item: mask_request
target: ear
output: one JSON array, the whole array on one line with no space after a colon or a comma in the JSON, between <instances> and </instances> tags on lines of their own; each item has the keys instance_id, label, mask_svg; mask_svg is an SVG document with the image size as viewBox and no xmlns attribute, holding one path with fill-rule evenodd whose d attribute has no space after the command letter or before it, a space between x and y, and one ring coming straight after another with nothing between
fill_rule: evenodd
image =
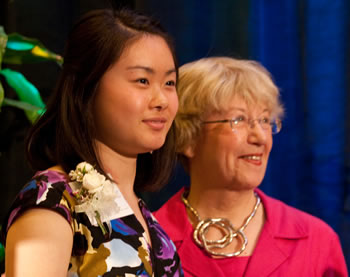
<instances>
[{"instance_id":1,"label":"ear","mask_svg":"<svg viewBox=\"0 0 350 277\"><path fill-rule=\"evenodd\" d=\"M195 145L192 143L190 144L184 148L183 155L184 155L188 158L190 159L194 157L195 155Z\"/></svg>"}]
</instances>

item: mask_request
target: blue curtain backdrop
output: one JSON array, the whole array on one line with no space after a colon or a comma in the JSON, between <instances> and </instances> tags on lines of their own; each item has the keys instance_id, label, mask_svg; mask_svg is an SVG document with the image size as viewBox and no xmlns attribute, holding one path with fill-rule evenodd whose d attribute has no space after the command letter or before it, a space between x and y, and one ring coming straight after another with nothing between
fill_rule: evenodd
<instances>
[{"instance_id":1,"label":"blue curtain backdrop","mask_svg":"<svg viewBox=\"0 0 350 277\"><path fill-rule=\"evenodd\" d=\"M309 0L305 1L272 1L252 0L249 25L250 43L250 54L253 59L257 59L271 71L281 91L282 99L287 111L282 134L275 137L275 143L266 178L262 186L264 191L294 206L317 216L329 223L340 235L347 258L349 259L349 214L345 207L347 190L346 169L346 146L347 74L349 7L348 1Z\"/></svg>"},{"instance_id":2,"label":"blue curtain backdrop","mask_svg":"<svg viewBox=\"0 0 350 277\"><path fill-rule=\"evenodd\" d=\"M173 4L148 1L147 6L139 4L139 7L160 17L166 28L174 35L180 62L182 64L206 56L227 55L258 60L272 73L274 79L281 91L282 100L286 110L282 132L274 137L274 144L265 178L261 187L266 193L302 210L321 218L333 227L340 236L347 261L350 266L350 209L349 128L348 101L349 27L349 0L307 0L301 1L289 0L211 1L178 1ZM156 197L145 195L153 209L157 209L171 195L181 187L189 183L188 177L179 165L171 182Z\"/></svg>"}]
</instances>

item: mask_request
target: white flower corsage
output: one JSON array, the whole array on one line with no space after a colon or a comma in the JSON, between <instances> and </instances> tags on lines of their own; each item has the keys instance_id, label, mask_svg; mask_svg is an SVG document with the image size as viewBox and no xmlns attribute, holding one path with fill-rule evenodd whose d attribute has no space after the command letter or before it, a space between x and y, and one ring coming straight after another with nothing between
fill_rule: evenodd
<instances>
[{"instance_id":1,"label":"white flower corsage","mask_svg":"<svg viewBox=\"0 0 350 277\"><path fill-rule=\"evenodd\" d=\"M78 213L86 213L92 225L100 227L104 235L108 234L103 224L120 211L120 207L116 204L115 197L118 192L115 183L105 178L106 177L95 170L93 166L86 162L82 162L77 165L76 169L70 171L69 175L71 182L69 184L77 201L77 205L75 205L75 211Z\"/></svg>"}]
</instances>

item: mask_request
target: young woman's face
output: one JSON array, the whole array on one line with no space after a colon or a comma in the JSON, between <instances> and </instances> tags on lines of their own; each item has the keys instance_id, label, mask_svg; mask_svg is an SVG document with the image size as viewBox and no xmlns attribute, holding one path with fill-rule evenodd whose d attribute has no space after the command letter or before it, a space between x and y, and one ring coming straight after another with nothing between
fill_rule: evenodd
<instances>
[{"instance_id":1,"label":"young woman's face","mask_svg":"<svg viewBox=\"0 0 350 277\"><path fill-rule=\"evenodd\" d=\"M108 69L101 79L96 97L94 109L95 117L95 123L97 127L97 140L122 155L133 156L160 148L164 144L167 133L172 123L178 108L178 101L176 89L176 74L173 56L167 44L163 38L155 35L144 35L126 48L117 62Z\"/></svg>"}]
</instances>

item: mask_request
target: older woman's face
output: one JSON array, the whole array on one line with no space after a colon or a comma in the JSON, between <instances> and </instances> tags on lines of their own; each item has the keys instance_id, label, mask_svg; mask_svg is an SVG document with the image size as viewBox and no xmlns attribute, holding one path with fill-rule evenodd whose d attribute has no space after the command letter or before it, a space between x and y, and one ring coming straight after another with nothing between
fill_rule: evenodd
<instances>
[{"instance_id":1,"label":"older woman's face","mask_svg":"<svg viewBox=\"0 0 350 277\"><path fill-rule=\"evenodd\" d=\"M262 181L264 177L270 152L272 147L272 137L271 130L265 130L255 121L242 127L231 129L230 123L224 123L204 124L193 152L193 156L190 160L191 171L196 168L203 173L203 177L212 182L214 186L224 186L230 189L251 189L257 187ZM241 117L252 119L269 118L270 114L265 105L255 105L247 106L246 102L238 97L234 97L229 104L229 108L226 112L211 114L204 121L220 120Z\"/></svg>"}]
</instances>

